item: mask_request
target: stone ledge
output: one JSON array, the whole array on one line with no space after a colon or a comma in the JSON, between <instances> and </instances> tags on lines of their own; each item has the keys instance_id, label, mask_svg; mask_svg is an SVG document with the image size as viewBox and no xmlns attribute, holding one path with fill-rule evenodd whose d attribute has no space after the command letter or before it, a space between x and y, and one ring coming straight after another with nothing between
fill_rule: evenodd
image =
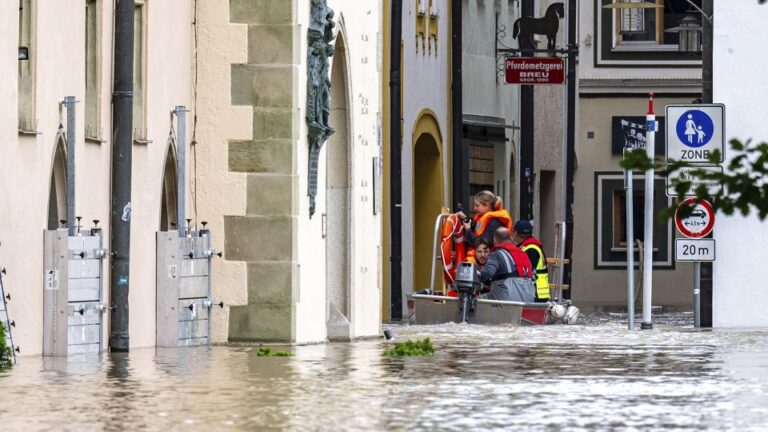
<instances>
[{"instance_id":1,"label":"stone ledge","mask_svg":"<svg viewBox=\"0 0 768 432\"><path fill-rule=\"evenodd\" d=\"M287 64L292 63L293 53L293 43L294 27L291 25L283 25L266 24L262 25L249 25L248 30L248 64Z\"/></svg>"},{"instance_id":2,"label":"stone ledge","mask_svg":"<svg viewBox=\"0 0 768 432\"><path fill-rule=\"evenodd\" d=\"M295 135L293 118L295 113L292 109L276 108L255 108L253 112L253 139L293 139Z\"/></svg>"},{"instance_id":3,"label":"stone ledge","mask_svg":"<svg viewBox=\"0 0 768 432\"><path fill-rule=\"evenodd\" d=\"M251 24L258 23L277 24L279 23L288 24L292 22L292 13L293 5L291 0L230 0L230 22Z\"/></svg>"},{"instance_id":4,"label":"stone ledge","mask_svg":"<svg viewBox=\"0 0 768 432\"><path fill-rule=\"evenodd\" d=\"M295 196L298 192L296 181L298 177L291 175L259 174L247 174L247 181L246 204L246 215L250 216L289 215L298 215Z\"/></svg>"},{"instance_id":5,"label":"stone ledge","mask_svg":"<svg viewBox=\"0 0 768 432\"><path fill-rule=\"evenodd\" d=\"M234 172L283 174L288 175L293 173L293 142L290 140L256 140L252 141L230 141L228 147L228 170Z\"/></svg>"},{"instance_id":6,"label":"stone ledge","mask_svg":"<svg viewBox=\"0 0 768 432\"><path fill-rule=\"evenodd\" d=\"M293 324L293 305L250 304L243 306L234 306L230 308L229 342L251 342L256 341L293 343L295 339Z\"/></svg>"},{"instance_id":7,"label":"stone ledge","mask_svg":"<svg viewBox=\"0 0 768 432\"><path fill-rule=\"evenodd\" d=\"M294 290L298 275L298 266L296 262L265 262L251 263L247 263L248 285L248 304L266 304L287 306L293 304L296 297Z\"/></svg>"},{"instance_id":8,"label":"stone ledge","mask_svg":"<svg viewBox=\"0 0 768 432\"><path fill-rule=\"evenodd\" d=\"M240 105L269 108L293 108L294 98L294 79L295 67L291 64L271 64L267 65L233 64L231 68L231 99L233 105Z\"/></svg>"},{"instance_id":9,"label":"stone ledge","mask_svg":"<svg viewBox=\"0 0 768 432\"><path fill-rule=\"evenodd\" d=\"M243 261L251 263L265 261L293 261L296 227L296 218L288 215L282 216L224 216L225 242L225 255L229 261Z\"/></svg>"}]
</instances>

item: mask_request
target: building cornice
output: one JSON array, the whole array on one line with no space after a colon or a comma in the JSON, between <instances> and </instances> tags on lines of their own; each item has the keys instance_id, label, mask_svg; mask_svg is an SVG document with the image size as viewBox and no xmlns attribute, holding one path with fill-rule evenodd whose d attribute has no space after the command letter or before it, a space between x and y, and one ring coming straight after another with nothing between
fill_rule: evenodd
<instances>
[{"instance_id":1,"label":"building cornice","mask_svg":"<svg viewBox=\"0 0 768 432\"><path fill-rule=\"evenodd\" d=\"M652 91L659 93L679 93L684 94L701 93L702 85L701 79L691 79L689 78L677 79L628 78L610 79L583 78L579 80L579 92L582 94L621 93L645 93Z\"/></svg>"}]
</instances>

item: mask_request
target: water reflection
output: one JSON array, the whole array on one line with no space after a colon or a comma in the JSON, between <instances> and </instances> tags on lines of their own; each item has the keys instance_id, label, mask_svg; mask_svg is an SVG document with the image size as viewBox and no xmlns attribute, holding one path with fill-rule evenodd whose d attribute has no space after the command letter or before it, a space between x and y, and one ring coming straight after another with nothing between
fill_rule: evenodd
<instances>
[{"instance_id":1,"label":"water reflection","mask_svg":"<svg viewBox=\"0 0 768 432\"><path fill-rule=\"evenodd\" d=\"M137 350L125 354L59 359L24 357L11 373L1 374L0 424L3 430L254 430L273 428L300 430L471 429L713 429L768 429L768 331L697 331L690 328L690 314L659 316L652 332L627 332L621 315L595 315L576 326L515 328L458 325L394 327L398 340L431 335L438 353L432 358L383 358L380 352L389 342L375 341L295 347L295 358L257 358L255 347Z\"/></svg>"}]
</instances>

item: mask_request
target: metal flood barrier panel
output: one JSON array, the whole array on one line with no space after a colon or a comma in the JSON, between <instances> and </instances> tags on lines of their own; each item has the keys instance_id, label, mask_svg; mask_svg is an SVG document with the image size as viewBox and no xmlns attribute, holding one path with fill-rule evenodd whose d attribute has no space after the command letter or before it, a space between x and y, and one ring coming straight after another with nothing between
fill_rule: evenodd
<instances>
[{"instance_id":1,"label":"metal flood barrier panel","mask_svg":"<svg viewBox=\"0 0 768 432\"><path fill-rule=\"evenodd\" d=\"M4 267L0 266L0 325L3 325L5 329L5 339L7 346L11 348L13 355L14 363L16 359L16 354L18 351L18 347L14 346L12 334L12 327L15 327L15 322L10 319L7 308L7 303L11 298L10 293L6 293L3 279L3 275L7 273Z\"/></svg>"},{"instance_id":2,"label":"metal flood barrier panel","mask_svg":"<svg viewBox=\"0 0 768 432\"><path fill-rule=\"evenodd\" d=\"M211 262L215 252L211 245L210 231L205 229L198 231L188 231L187 236L180 236L179 231L157 232L157 316L156 346L163 347L195 346L210 344L210 317L213 306L223 307L223 302L214 305L211 295Z\"/></svg>"},{"instance_id":3,"label":"metal flood barrier panel","mask_svg":"<svg viewBox=\"0 0 768 432\"><path fill-rule=\"evenodd\" d=\"M100 229L82 230L76 235L70 236L67 229L46 230L44 234L45 248L44 266L45 270L44 305L44 332L43 355L48 356L63 356L88 353L100 353L103 349L103 321L104 313L108 308L103 302L103 261L106 256Z\"/></svg>"}]
</instances>

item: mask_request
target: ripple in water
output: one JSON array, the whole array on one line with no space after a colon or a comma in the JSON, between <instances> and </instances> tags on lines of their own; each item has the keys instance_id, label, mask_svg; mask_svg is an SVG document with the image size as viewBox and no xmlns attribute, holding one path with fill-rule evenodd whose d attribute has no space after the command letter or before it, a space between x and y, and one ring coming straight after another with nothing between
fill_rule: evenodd
<instances>
[{"instance_id":1,"label":"ripple in water","mask_svg":"<svg viewBox=\"0 0 768 432\"><path fill-rule=\"evenodd\" d=\"M397 429L422 430L512 429L627 430L764 430L768 428L768 332L749 330L698 331L691 328L691 314L656 315L654 331L627 332L625 314L587 315L578 326L496 327L449 324L437 326L392 326L399 340L430 335L438 351L433 358L383 358L380 352L392 342L372 341L295 347L295 358L257 358L256 348L222 347L191 349L136 350L127 355L106 355L100 358L54 359L25 358L9 373L1 374L0 424L3 430L248 430L271 428L302 430L374 430Z\"/></svg>"}]
</instances>

